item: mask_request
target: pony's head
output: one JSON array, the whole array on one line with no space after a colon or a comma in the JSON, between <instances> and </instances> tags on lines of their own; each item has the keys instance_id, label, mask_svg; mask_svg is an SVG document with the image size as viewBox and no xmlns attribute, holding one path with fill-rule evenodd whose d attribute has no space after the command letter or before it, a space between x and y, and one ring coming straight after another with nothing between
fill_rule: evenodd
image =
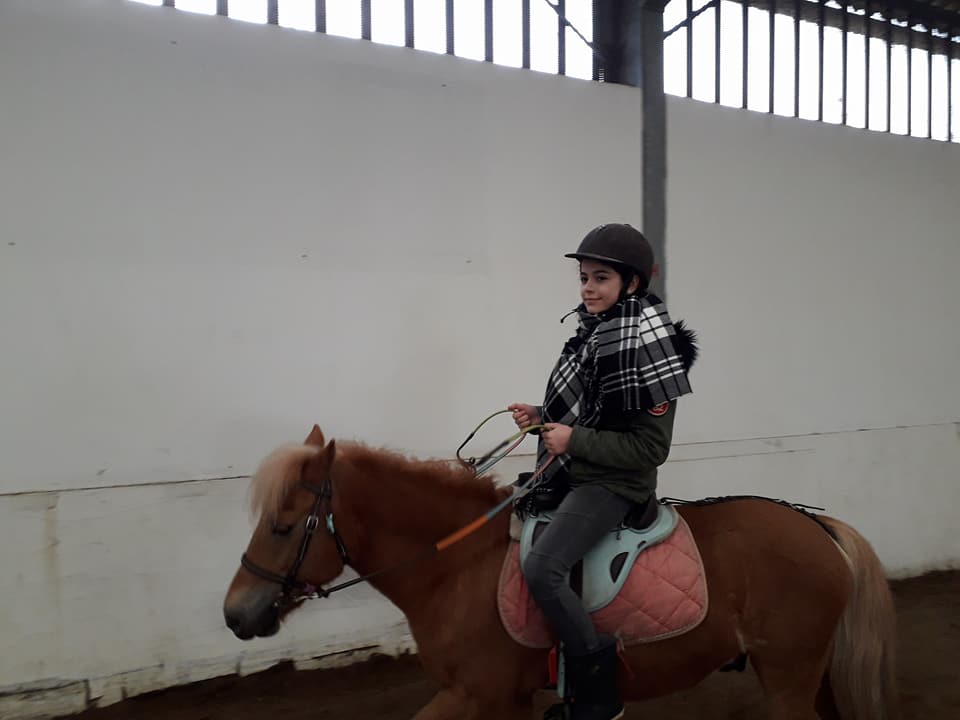
<instances>
[{"instance_id":1,"label":"pony's head","mask_svg":"<svg viewBox=\"0 0 960 720\"><path fill-rule=\"evenodd\" d=\"M283 617L302 602L298 598L307 588L327 583L340 575L344 567L344 557L326 523L326 518L333 510L331 475L336 455L335 441L326 442L320 428L315 425L303 445L282 446L265 458L254 475L251 486L251 509L258 520L240 567L234 577L224 603L224 615L227 626L241 639L270 636L276 633Z\"/></svg>"}]
</instances>

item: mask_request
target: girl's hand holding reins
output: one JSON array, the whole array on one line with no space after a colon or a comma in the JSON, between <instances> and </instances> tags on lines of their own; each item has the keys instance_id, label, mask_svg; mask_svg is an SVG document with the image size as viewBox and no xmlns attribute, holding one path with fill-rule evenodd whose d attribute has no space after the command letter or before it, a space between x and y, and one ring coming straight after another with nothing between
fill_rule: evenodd
<instances>
[{"instance_id":1,"label":"girl's hand holding reins","mask_svg":"<svg viewBox=\"0 0 960 720\"><path fill-rule=\"evenodd\" d=\"M546 449L553 455L558 456L567 452L573 427L557 423L547 423L542 433L542 438Z\"/></svg>"},{"instance_id":2,"label":"girl's hand holding reins","mask_svg":"<svg viewBox=\"0 0 960 720\"><path fill-rule=\"evenodd\" d=\"M512 411L512 417L517 426L521 430L532 425L537 425L542 422L535 406L519 403L510 404L507 409Z\"/></svg>"}]
</instances>

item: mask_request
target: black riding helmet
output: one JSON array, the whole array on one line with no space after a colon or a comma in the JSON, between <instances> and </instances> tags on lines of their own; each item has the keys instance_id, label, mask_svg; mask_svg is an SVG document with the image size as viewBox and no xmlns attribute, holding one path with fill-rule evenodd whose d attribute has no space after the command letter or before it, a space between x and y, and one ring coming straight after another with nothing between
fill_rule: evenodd
<instances>
[{"instance_id":1,"label":"black riding helmet","mask_svg":"<svg viewBox=\"0 0 960 720\"><path fill-rule=\"evenodd\" d=\"M625 266L639 275L641 280L641 288L645 289L650 283L654 262L654 253L650 244L641 232L628 224L611 223L600 225L589 231L582 240L576 252L565 254L565 257L581 260L591 259L617 266Z\"/></svg>"}]
</instances>

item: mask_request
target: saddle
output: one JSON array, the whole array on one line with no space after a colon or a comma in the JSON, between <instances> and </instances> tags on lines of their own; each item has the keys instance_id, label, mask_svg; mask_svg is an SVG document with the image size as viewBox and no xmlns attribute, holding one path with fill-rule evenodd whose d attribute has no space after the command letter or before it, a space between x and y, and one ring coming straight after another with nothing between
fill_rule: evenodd
<instances>
[{"instance_id":1,"label":"saddle","mask_svg":"<svg viewBox=\"0 0 960 720\"><path fill-rule=\"evenodd\" d=\"M590 613L598 632L616 636L625 646L652 642L685 633L699 625L708 611L708 597L704 567L689 526L673 505L664 505L652 496L648 503L634 508L620 525L605 536L570 573L570 583ZM518 644L533 648L549 648L557 642L545 618L530 594L521 570L521 557L525 557L552 518L550 510L536 508L523 522L516 514L511 517L510 542L504 561L498 586L498 610L505 630Z\"/></svg>"},{"instance_id":2,"label":"saddle","mask_svg":"<svg viewBox=\"0 0 960 720\"><path fill-rule=\"evenodd\" d=\"M622 589L640 553L668 538L676 528L680 516L673 507L659 503L652 495L647 502L634 508L620 525L607 534L575 565L570 574L570 583L575 592L580 596L588 612L593 613L609 605ZM522 564L539 537L552 520L552 512L546 511L529 517L524 521L520 536L520 560Z\"/></svg>"}]
</instances>

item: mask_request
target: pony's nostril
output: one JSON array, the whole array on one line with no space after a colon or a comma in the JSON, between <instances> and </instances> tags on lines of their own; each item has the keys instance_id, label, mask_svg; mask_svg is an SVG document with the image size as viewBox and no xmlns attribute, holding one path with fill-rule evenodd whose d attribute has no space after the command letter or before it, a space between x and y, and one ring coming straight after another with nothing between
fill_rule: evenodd
<instances>
[{"instance_id":1,"label":"pony's nostril","mask_svg":"<svg viewBox=\"0 0 960 720\"><path fill-rule=\"evenodd\" d=\"M225 613L225 622L227 627L232 631L236 633L241 626L241 622L239 618L230 614Z\"/></svg>"}]
</instances>

